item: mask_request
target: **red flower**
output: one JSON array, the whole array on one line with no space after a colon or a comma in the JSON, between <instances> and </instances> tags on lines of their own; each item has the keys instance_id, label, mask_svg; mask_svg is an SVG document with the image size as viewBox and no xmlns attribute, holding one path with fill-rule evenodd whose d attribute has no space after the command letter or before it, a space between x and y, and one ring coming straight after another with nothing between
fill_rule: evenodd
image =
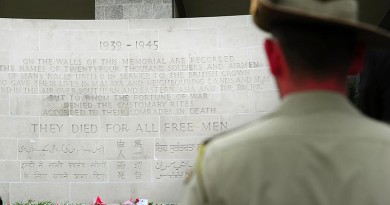
<instances>
[{"instance_id":1,"label":"red flower","mask_svg":"<svg viewBox=\"0 0 390 205\"><path fill-rule=\"evenodd\" d=\"M138 203L139 202L139 198L136 198L135 202Z\"/></svg>"}]
</instances>

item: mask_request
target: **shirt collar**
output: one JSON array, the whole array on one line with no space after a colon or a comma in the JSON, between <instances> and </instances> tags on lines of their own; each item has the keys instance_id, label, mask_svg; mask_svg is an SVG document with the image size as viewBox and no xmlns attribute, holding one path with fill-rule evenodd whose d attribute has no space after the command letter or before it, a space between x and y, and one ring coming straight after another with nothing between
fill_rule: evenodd
<instances>
[{"instance_id":1,"label":"shirt collar","mask_svg":"<svg viewBox=\"0 0 390 205\"><path fill-rule=\"evenodd\" d=\"M299 92L286 96L282 101L277 111L286 114L288 113L293 114L302 113L306 114L315 113L340 112L354 114L358 115L360 113L349 101L346 97L341 94L335 92L327 91L310 91L306 92Z\"/></svg>"}]
</instances>

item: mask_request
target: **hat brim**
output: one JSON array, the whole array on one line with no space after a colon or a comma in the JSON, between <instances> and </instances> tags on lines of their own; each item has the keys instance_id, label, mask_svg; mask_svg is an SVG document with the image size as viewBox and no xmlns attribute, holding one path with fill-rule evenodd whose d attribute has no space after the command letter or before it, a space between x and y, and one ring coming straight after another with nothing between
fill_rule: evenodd
<instances>
[{"instance_id":1,"label":"hat brim","mask_svg":"<svg viewBox=\"0 0 390 205\"><path fill-rule=\"evenodd\" d=\"M267 0L253 0L251 7L251 13L253 16L255 23L262 29L266 31L270 31L273 26L278 24L287 23L298 23L322 25L326 26L343 28L352 30L356 32L358 40L366 44L367 47L371 49L390 49L390 32L387 31L375 26L368 24L360 22L355 22L308 14L306 13L270 2Z\"/></svg>"}]
</instances>

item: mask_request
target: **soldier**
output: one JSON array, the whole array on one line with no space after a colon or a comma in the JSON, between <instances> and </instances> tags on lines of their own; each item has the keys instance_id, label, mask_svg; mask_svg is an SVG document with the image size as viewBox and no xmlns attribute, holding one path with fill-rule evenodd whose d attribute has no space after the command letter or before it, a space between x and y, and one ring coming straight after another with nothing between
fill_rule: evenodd
<instances>
[{"instance_id":1,"label":"soldier","mask_svg":"<svg viewBox=\"0 0 390 205\"><path fill-rule=\"evenodd\" d=\"M365 48L390 47L390 34L384 31L357 21L357 0L252 0L251 12L257 25L262 29L271 33L274 37L265 40L264 46L269 62L271 72L276 80L282 100L281 104L275 111L252 123L214 138L208 143L199 155L197 167L194 175L188 183L183 198L183 204L217 204L232 205L242 204L283 205L288 204L311 205L369 205L390 204L390 126L366 118L348 101L346 81L348 74L357 74L363 67Z\"/></svg>"}]
</instances>

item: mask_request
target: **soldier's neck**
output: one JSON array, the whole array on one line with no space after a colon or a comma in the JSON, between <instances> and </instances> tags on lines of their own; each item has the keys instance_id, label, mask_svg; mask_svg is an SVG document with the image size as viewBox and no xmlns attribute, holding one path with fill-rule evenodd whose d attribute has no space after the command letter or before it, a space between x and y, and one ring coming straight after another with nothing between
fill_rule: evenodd
<instances>
[{"instance_id":1,"label":"soldier's neck","mask_svg":"<svg viewBox=\"0 0 390 205\"><path fill-rule=\"evenodd\" d=\"M304 92L317 90L321 90L339 93L346 96L348 91L347 90L346 81L335 78L331 78L320 80L305 78L306 79L295 80L291 79L282 81L278 81L278 85L280 90L280 93L282 98L290 94L292 94L298 92Z\"/></svg>"}]
</instances>

